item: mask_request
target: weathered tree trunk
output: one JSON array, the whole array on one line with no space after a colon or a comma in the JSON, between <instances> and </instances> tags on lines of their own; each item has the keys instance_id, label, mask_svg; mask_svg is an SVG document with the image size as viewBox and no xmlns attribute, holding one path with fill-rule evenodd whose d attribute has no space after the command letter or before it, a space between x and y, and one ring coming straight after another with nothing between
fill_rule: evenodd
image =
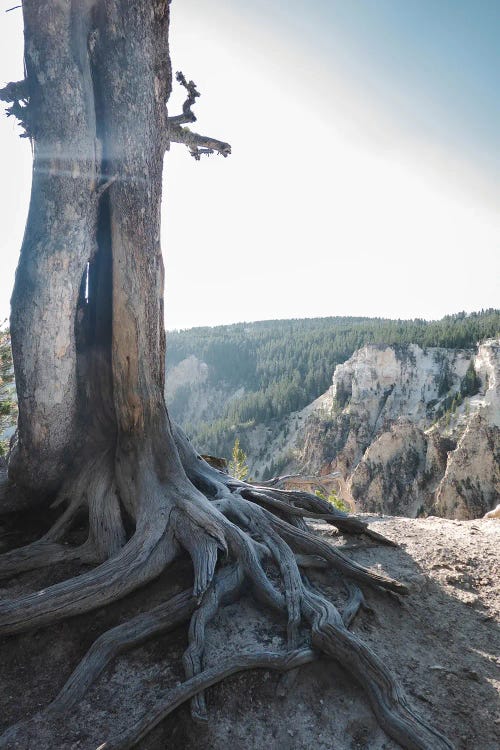
<instances>
[{"instance_id":1,"label":"weathered tree trunk","mask_svg":"<svg viewBox=\"0 0 500 750\"><path fill-rule=\"evenodd\" d=\"M23 121L34 148L32 197L12 303L11 331L19 406L19 438L9 461L10 478L36 500L52 498L64 509L52 529L37 542L0 556L1 577L70 559L98 564L92 570L17 600L0 602L0 634L14 634L110 603L157 576L184 549L191 555L194 571L194 590L100 638L47 712L61 711L79 699L113 655L193 615L185 659L186 684L173 692L164 711L106 743L106 747L130 747L179 702L193 697L192 714L205 716L204 696L198 692L236 670L258 665L288 670L315 657L309 647L338 659L365 687L380 724L404 747L420 750L450 750L450 743L413 714L394 678L374 654L347 629L364 600L356 584L348 583L349 601L342 614L308 585L299 568L330 565L348 579L405 594L405 585L363 568L311 534L303 518L321 518L345 532L375 536L363 522L339 512L311 494L251 486L233 479L204 463L180 429L170 424L164 401L163 265L160 247L160 213L163 155L171 140L186 144L194 157L215 151L227 156L230 146L181 127L195 119L191 109L198 95L194 83L177 74L188 95L181 115L168 117L166 104L172 87L168 44L169 0L24 0L26 81L9 85L0 94ZM245 582L263 603L285 616L289 654L254 654L203 672L204 628L220 606L235 598ZM88 514L88 540L77 548L61 543L81 508ZM0 747L11 747L28 729L17 725L0 738ZM280 574L283 588L276 587L265 571L264 561ZM310 629L305 643L300 624Z\"/></svg>"},{"instance_id":2,"label":"weathered tree trunk","mask_svg":"<svg viewBox=\"0 0 500 750\"><path fill-rule=\"evenodd\" d=\"M98 198L96 191L100 168L96 150L96 125L88 58L82 54L87 45L82 28L78 45L78 26L83 23L69 2L40 3L27 1L23 6L25 25L25 57L29 102L29 131L34 151L32 192L27 224L12 299L11 332L19 407L19 438L10 466L11 475L23 486L41 495L58 487L77 449L79 434L79 411L83 405L79 391L76 348L77 305L88 262L97 249L96 236Z\"/></svg>"}]
</instances>

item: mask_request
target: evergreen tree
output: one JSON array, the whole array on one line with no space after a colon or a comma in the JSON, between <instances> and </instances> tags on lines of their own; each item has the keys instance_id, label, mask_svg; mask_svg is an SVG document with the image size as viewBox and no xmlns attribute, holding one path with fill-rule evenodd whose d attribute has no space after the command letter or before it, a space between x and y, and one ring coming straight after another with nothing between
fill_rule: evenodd
<instances>
[{"instance_id":1,"label":"evergreen tree","mask_svg":"<svg viewBox=\"0 0 500 750\"><path fill-rule=\"evenodd\" d=\"M460 387L460 391L463 396L472 396L478 393L480 385L480 381L477 375L475 370L473 361L471 361L465 375L462 380Z\"/></svg>"},{"instance_id":2,"label":"evergreen tree","mask_svg":"<svg viewBox=\"0 0 500 750\"><path fill-rule=\"evenodd\" d=\"M231 460L229 462L229 474L242 481L246 479L248 475L247 457L240 445L239 437L236 437L233 448Z\"/></svg>"}]
</instances>

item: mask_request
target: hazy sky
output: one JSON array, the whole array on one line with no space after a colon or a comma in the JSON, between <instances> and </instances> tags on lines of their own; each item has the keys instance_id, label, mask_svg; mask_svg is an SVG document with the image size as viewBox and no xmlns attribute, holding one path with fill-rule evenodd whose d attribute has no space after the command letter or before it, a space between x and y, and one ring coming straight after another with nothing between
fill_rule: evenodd
<instances>
[{"instance_id":1,"label":"hazy sky","mask_svg":"<svg viewBox=\"0 0 500 750\"><path fill-rule=\"evenodd\" d=\"M201 92L194 129L232 143L233 155L226 160L216 155L196 163L184 148L174 144L166 157L162 239L167 268L166 323L169 328L274 318L349 315L434 318L464 309L469 311L500 304L500 228L497 177L500 165L500 53L499 49L500 3L496 0L350 0L173 0L171 34L172 66L195 80ZM0 118L0 250L0 317L6 316L29 198L30 150L11 119ZM22 77L21 12L0 13L0 83ZM179 93L169 104L170 113L177 113L183 98ZM16 3L0 1L0 11Z\"/></svg>"}]
</instances>

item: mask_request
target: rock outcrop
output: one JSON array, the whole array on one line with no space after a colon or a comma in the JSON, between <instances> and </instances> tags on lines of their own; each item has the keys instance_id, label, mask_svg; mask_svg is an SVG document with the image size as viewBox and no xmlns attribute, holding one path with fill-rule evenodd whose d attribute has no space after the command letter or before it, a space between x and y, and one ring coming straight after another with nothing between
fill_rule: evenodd
<instances>
[{"instance_id":1,"label":"rock outcrop","mask_svg":"<svg viewBox=\"0 0 500 750\"><path fill-rule=\"evenodd\" d=\"M455 450L450 452L445 472L436 492L435 512L439 515L450 518L464 519L481 517L487 511L495 506L500 496L500 430L496 425L489 423L485 417L477 413L467 426Z\"/></svg>"},{"instance_id":2,"label":"rock outcrop","mask_svg":"<svg viewBox=\"0 0 500 750\"><path fill-rule=\"evenodd\" d=\"M350 478L350 492L356 504L365 507L370 507L372 511L384 512L390 507L392 513L414 517L429 509L429 501L446 469L448 451L454 447L453 442L444 438L434 429L428 434L407 419L401 418L382 433L368 448Z\"/></svg>"},{"instance_id":3,"label":"rock outcrop","mask_svg":"<svg viewBox=\"0 0 500 750\"><path fill-rule=\"evenodd\" d=\"M338 468L348 473L354 469L376 437L387 429L402 416L418 427L425 429L445 412L458 392L473 358L473 351L435 348L422 349L414 344L404 347L367 345L360 349L346 362L335 369L330 395L329 414L318 415L325 422L330 421L330 431L335 433L335 451ZM305 457L313 466L316 458L312 455Z\"/></svg>"},{"instance_id":4,"label":"rock outcrop","mask_svg":"<svg viewBox=\"0 0 500 750\"><path fill-rule=\"evenodd\" d=\"M432 513L459 519L476 518L495 506L500 497L500 341L488 340L479 346L477 351L417 347L364 346L346 362L336 368L331 389L307 421L297 453L297 462L309 473L340 471L343 479L338 486L345 501L360 510L413 516Z\"/></svg>"}]
</instances>

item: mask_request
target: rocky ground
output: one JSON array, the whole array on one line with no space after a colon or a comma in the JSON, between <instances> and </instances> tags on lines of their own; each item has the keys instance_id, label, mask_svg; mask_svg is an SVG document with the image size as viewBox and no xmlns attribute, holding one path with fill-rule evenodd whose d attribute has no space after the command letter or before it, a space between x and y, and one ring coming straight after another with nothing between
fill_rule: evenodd
<instances>
[{"instance_id":1,"label":"rocky ground","mask_svg":"<svg viewBox=\"0 0 500 750\"><path fill-rule=\"evenodd\" d=\"M352 627L398 675L414 708L452 740L457 750L497 750L500 731L500 585L500 520L454 521L431 517L417 520L391 517L368 517L375 529L401 544L397 549L342 537L321 523L315 529L333 544L345 545L353 559L411 584L411 595L403 599L373 590L364 590L371 611L362 611ZM175 749L256 750L264 747L279 750L396 750L398 746L378 728L362 690L346 677L334 663L319 662L283 677L262 671L238 675L211 689L208 695L210 720L207 726L193 723L187 706L181 707L139 744L145 750ZM38 711L51 700L96 636L131 614L149 608L185 586L190 564L182 561L169 573L139 592L114 606L30 634L4 639L0 644L1 681L0 716L3 728ZM184 627L116 659L78 709L52 724L37 723L23 749L93 750L106 747L106 739L145 710L160 704L167 687L183 679L180 657L187 641ZM230 653L259 646L278 650L283 644L283 626L248 599L225 608L210 627L207 662L218 652ZM0 597L7 598L21 591L34 590L79 571L62 565L57 570L33 572L1 585ZM337 598L341 596L334 574L317 573L313 580ZM13 543L4 528L6 546Z\"/></svg>"}]
</instances>

